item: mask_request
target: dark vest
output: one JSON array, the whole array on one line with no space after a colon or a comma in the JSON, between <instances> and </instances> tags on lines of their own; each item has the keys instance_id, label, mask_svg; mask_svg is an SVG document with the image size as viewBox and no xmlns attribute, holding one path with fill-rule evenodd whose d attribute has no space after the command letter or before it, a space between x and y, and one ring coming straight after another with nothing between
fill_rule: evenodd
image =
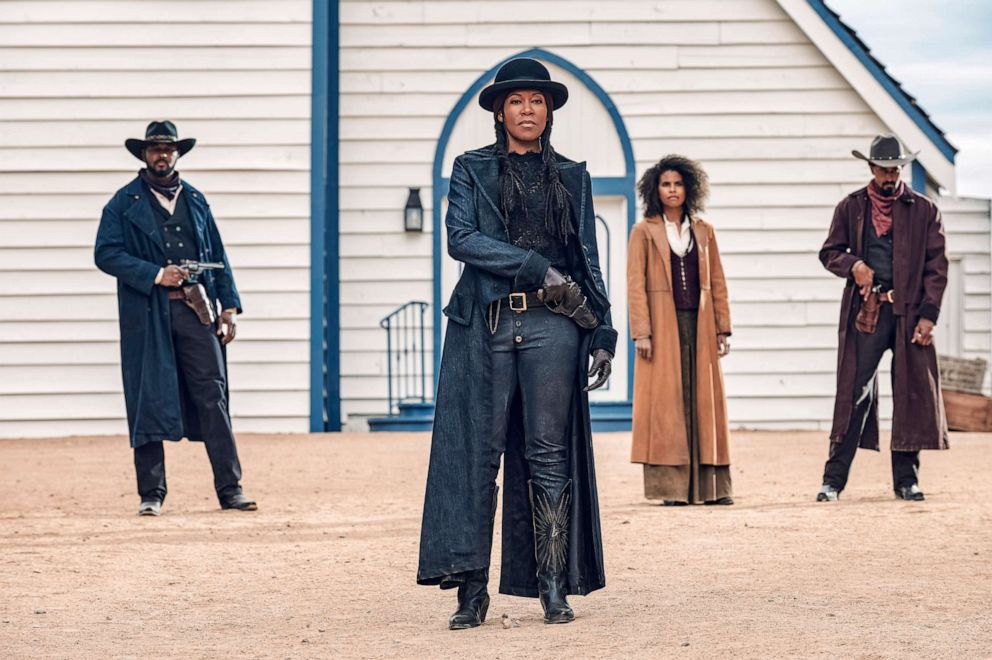
<instances>
[{"instance_id":1,"label":"dark vest","mask_svg":"<svg viewBox=\"0 0 992 660\"><path fill-rule=\"evenodd\" d=\"M865 243L865 255L864 259L867 264L874 272L874 284L879 286L886 291L892 288L893 282L893 233L896 229L894 223L885 235L879 237L871 220L871 204L869 199L866 215Z\"/></svg>"},{"instance_id":2,"label":"dark vest","mask_svg":"<svg viewBox=\"0 0 992 660\"><path fill-rule=\"evenodd\" d=\"M695 310L699 309L700 291L699 266L697 244L693 238L690 248L684 257L680 257L673 251L671 255L671 268L673 296L676 309L681 311L690 310Z\"/></svg>"},{"instance_id":3,"label":"dark vest","mask_svg":"<svg viewBox=\"0 0 992 660\"><path fill-rule=\"evenodd\" d=\"M152 194L151 206L155 210L161 226L165 250L166 262L162 265L180 264L182 260L198 260L198 249L196 235L186 198L186 192L182 191L179 195L174 214L170 215L167 211Z\"/></svg>"}]
</instances>

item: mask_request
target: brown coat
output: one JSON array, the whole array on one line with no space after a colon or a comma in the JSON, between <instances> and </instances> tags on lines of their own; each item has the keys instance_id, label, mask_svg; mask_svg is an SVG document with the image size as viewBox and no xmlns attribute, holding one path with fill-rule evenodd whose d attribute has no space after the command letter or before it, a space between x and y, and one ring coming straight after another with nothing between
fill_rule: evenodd
<instances>
[{"instance_id":1,"label":"brown coat","mask_svg":"<svg viewBox=\"0 0 992 660\"><path fill-rule=\"evenodd\" d=\"M905 186L904 192L892 207L894 313L896 317L896 337L892 368L894 409L891 448L900 451L947 448L947 428L940 388L935 347L910 343L917 323L922 316L936 322L947 281L948 263L940 211L931 200ZM831 440L840 443L847 431L852 410L857 355L853 325L861 300L850 270L864 253L865 222L870 220L867 188L862 188L847 196L836 208L827 238L820 252L820 260L829 271L847 280L840 312L837 386ZM870 413L860 441L860 447L878 450L879 444L877 404Z\"/></svg>"},{"instance_id":2,"label":"brown coat","mask_svg":"<svg viewBox=\"0 0 992 660\"><path fill-rule=\"evenodd\" d=\"M661 217L649 217L632 228L628 247L627 278L631 335L635 340L649 336L652 340L653 357L650 362L636 355L634 377L632 462L668 466L690 465L690 460L685 423L677 319L671 284L671 251ZM700 295L697 334L697 411L700 447L700 464L730 465L729 432L723 378L717 350L717 334L731 334L731 326L726 282L712 226L697 218L691 225L699 253Z\"/></svg>"}]
</instances>

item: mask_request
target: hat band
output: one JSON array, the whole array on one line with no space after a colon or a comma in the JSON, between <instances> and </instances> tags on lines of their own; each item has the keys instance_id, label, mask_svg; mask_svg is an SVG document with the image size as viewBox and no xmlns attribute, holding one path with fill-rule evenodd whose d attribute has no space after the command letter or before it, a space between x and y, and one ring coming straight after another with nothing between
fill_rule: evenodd
<instances>
[{"instance_id":1,"label":"hat band","mask_svg":"<svg viewBox=\"0 0 992 660\"><path fill-rule=\"evenodd\" d=\"M145 139L146 142L174 142L178 141L175 136L167 135L155 135L151 136L147 136Z\"/></svg>"}]
</instances>

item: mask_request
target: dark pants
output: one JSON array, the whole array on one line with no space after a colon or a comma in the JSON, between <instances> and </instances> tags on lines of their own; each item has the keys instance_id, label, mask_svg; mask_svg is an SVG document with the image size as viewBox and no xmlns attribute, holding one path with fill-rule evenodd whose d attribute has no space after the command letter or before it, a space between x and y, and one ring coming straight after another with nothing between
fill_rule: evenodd
<instances>
[{"instance_id":1,"label":"dark pants","mask_svg":"<svg viewBox=\"0 0 992 660\"><path fill-rule=\"evenodd\" d=\"M841 442L832 442L822 481L839 491L843 490L864 429L872 409L878 403L875 399L875 386L879 363L886 350L894 350L896 319L889 304L883 302L875 334L862 334L852 327L850 331L855 333L857 367L854 390L854 406L847 433ZM908 487L918 481L919 451L891 451L891 457L894 488ZM893 368L892 377L893 381L900 376Z\"/></svg>"},{"instance_id":2,"label":"dark pants","mask_svg":"<svg viewBox=\"0 0 992 660\"><path fill-rule=\"evenodd\" d=\"M490 465L493 482L498 472L500 458L505 449L512 405L515 395L520 398L524 437L524 451L532 480L550 493L558 493L568 480L569 464L567 433L569 429L572 399L574 392L579 345L579 329L571 319L554 313L542 306L520 313L508 310L505 300L501 307L496 333L492 338L493 422Z\"/></svg>"},{"instance_id":3,"label":"dark pants","mask_svg":"<svg viewBox=\"0 0 992 660\"><path fill-rule=\"evenodd\" d=\"M240 492L241 469L227 404L226 371L219 341L213 326L205 326L200 323L194 312L181 301L172 300L170 304L173 343L177 367L188 394L188 400L195 409L195 414L198 420L201 437L195 438L204 442L214 475L214 486L219 498L225 499ZM153 442L134 449L134 458L139 494L142 500L164 500L167 491L163 442Z\"/></svg>"}]
</instances>

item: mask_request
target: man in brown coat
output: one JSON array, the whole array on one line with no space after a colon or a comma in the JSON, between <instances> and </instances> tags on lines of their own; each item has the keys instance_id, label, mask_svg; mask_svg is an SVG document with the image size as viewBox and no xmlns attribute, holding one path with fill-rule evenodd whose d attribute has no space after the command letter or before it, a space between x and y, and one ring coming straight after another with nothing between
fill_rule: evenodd
<instances>
[{"instance_id":1,"label":"man in brown coat","mask_svg":"<svg viewBox=\"0 0 992 660\"><path fill-rule=\"evenodd\" d=\"M850 467L858 447L879 450L878 392L877 373L882 354L891 349L894 410L891 438L893 484L897 498L921 501L925 497L918 485L919 449L947 449L947 434L933 335L947 278L948 264L940 212L932 201L899 180L902 167L913 160L916 154L905 154L897 137L882 134L873 140L868 158L854 150L854 156L868 162L873 177L868 186L851 193L836 207L829 233L818 257L829 271L847 280L840 316L837 387L830 449L818 501L836 501L847 480Z\"/></svg>"}]
</instances>

